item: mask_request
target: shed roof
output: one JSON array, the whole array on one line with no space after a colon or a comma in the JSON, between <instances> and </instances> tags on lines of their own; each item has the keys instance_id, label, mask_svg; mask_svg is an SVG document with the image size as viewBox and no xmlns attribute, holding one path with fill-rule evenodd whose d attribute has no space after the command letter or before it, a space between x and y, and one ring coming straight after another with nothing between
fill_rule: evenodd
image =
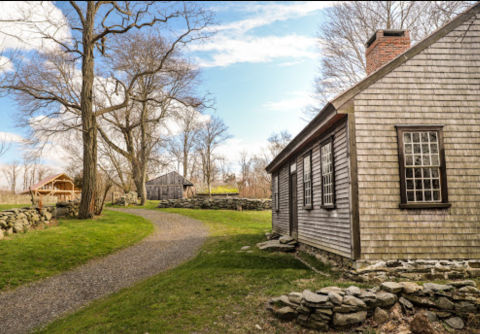
<instances>
[{"instance_id":1,"label":"shed roof","mask_svg":"<svg viewBox=\"0 0 480 334\"><path fill-rule=\"evenodd\" d=\"M177 172L175 171L173 171L162 175L158 177L148 181L146 184L153 183L153 181L164 177L173 173L177 175L176 176L182 179L183 179L183 183L182 181L183 186L194 186L194 184L189 180L185 178Z\"/></svg>"},{"instance_id":2,"label":"shed roof","mask_svg":"<svg viewBox=\"0 0 480 334\"><path fill-rule=\"evenodd\" d=\"M356 84L346 90L328 102L315 118L280 152L266 168L267 172L272 173L281 165L290 158L310 141L311 135L324 132L326 128L320 129L319 126L324 123L319 121L328 117L340 119L338 111L341 107L345 105L357 95L407 61L446 35L450 32L476 15L480 12L480 1L453 19L395 58Z\"/></svg>"}]
</instances>

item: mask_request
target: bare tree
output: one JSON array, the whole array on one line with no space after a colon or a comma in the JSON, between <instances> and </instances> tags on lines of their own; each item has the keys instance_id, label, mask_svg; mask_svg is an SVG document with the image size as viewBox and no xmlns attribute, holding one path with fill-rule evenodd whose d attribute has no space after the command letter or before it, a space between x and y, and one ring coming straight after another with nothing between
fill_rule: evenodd
<instances>
[{"instance_id":1,"label":"bare tree","mask_svg":"<svg viewBox=\"0 0 480 334\"><path fill-rule=\"evenodd\" d=\"M184 119L192 117L189 109L202 108L206 102L206 98L196 98L195 90L199 83L199 70L182 56L178 50L170 52L171 46L158 34L132 34L118 39L118 43L114 45L117 56L112 67L126 74L122 79L117 76L117 82L125 85L140 73L151 72L138 80L133 91L131 103L127 107L100 117L97 126L103 142L128 160L133 179L143 206L146 202L146 193L145 184L147 176L147 169L151 155L156 147L164 142L169 130L166 123L167 119L177 116ZM102 93L107 99L109 104L114 104L115 95L109 95L109 89L114 88L107 83L102 86ZM121 137L121 141L114 142L115 131ZM140 55L137 50L144 50Z\"/></svg>"},{"instance_id":2,"label":"bare tree","mask_svg":"<svg viewBox=\"0 0 480 334\"><path fill-rule=\"evenodd\" d=\"M11 163L3 166L2 171L13 194L17 193L16 192L17 186L17 181L21 171L21 167L19 161L16 160Z\"/></svg>"},{"instance_id":3,"label":"bare tree","mask_svg":"<svg viewBox=\"0 0 480 334\"><path fill-rule=\"evenodd\" d=\"M7 140L7 139L6 135L2 135L4 136L0 136L0 157L6 153L11 147L11 142Z\"/></svg>"},{"instance_id":4,"label":"bare tree","mask_svg":"<svg viewBox=\"0 0 480 334\"><path fill-rule=\"evenodd\" d=\"M180 157L183 170L183 175L185 178L189 178L188 169L192 162L190 158L195 147L195 141L202 124L199 111L194 108L188 108L183 112L178 115L177 120L177 124L180 128L180 133L177 138L175 142L175 146L178 150L179 157Z\"/></svg>"},{"instance_id":5,"label":"bare tree","mask_svg":"<svg viewBox=\"0 0 480 334\"><path fill-rule=\"evenodd\" d=\"M79 211L79 218L84 219L93 217L95 209L95 195L97 164L97 119L112 112L128 107L132 100L137 82L152 74L152 69L137 73L126 86L119 84L122 96L115 103L95 110L94 97L94 89L96 78L95 68L102 68L107 64L105 60L116 56L110 51L110 42L122 34L128 34L135 30L146 29L154 26L160 29L170 30L171 40L168 53L174 52L177 46L209 36L213 33L205 29L212 23L212 15L199 4L190 2L122 1L89 1L85 2L69 1L70 9L64 11L65 18L53 20L59 16L47 15L40 22L35 15L38 8L44 9L44 2L28 2L30 9L18 13L19 17L9 20L0 21L22 24L37 35L43 41L49 42L55 46L36 53L25 63L20 56L15 62L16 70L5 78L2 88L8 91L13 91L28 119L42 111L42 115L52 119L67 115L61 123L64 131L74 128L82 130L83 154L83 181L82 198ZM116 72L112 70L108 73L111 80L116 81ZM57 32L67 29L68 33L62 39ZM160 62L159 67L163 67L164 63ZM43 129L50 132L48 126ZM81 64L81 71L76 70Z\"/></svg>"},{"instance_id":6,"label":"bare tree","mask_svg":"<svg viewBox=\"0 0 480 334\"><path fill-rule=\"evenodd\" d=\"M224 142L232 137L228 132L228 128L222 119L217 116L212 116L210 120L204 123L203 127L198 131L198 139L196 142L196 148L201 157L203 170L204 180L207 184L209 196L211 197L211 184L214 179L214 176L216 172L215 159L215 151Z\"/></svg>"},{"instance_id":7,"label":"bare tree","mask_svg":"<svg viewBox=\"0 0 480 334\"><path fill-rule=\"evenodd\" d=\"M472 5L472 1L337 1L334 5L326 10L326 19L319 27L318 40L322 56L319 68L319 74L315 81L315 96L318 105L312 105L305 110L305 114L308 119L314 117L328 100L363 79L366 75L365 42L377 29L409 29L412 42L416 42L443 25L468 7Z\"/></svg>"}]
</instances>

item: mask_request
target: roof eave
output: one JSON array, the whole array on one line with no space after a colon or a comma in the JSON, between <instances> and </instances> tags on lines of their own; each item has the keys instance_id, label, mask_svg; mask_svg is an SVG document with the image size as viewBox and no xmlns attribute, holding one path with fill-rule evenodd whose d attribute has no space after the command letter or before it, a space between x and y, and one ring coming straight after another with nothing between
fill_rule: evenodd
<instances>
[{"instance_id":1,"label":"roof eave","mask_svg":"<svg viewBox=\"0 0 480 334\"><path fill-rule=\"evenodd\" d=\"M270 173L274 172L278 166L293 155L302 143L309 138L311 134L315 132L315 129L319 127L325 119L326 120L329 116L334 116L337 110L333 106L331 103L327 103L327 104L297 136L282 150L266 168L266 172Z\"/></svg>"}]
</instances>

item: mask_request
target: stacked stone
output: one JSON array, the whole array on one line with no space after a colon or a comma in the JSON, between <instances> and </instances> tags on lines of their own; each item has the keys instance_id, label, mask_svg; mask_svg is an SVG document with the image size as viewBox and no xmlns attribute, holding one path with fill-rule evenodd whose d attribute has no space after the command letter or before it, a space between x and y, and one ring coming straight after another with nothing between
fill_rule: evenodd
<instances>
[{"instance_id":1,"label":"stacked stone","mask_svg":"<svg viewBox=\"0 0 480 334\"><path fill-rule=\"evenodd\" d=\"M74 218L78 217L79 212L79 208L80 202L78 201L68 201L64 202L59 202L56 204L57 210L57 217L63 217Z\"/></svg>"},{"instance_id":2,"label":"stacked stone","mask_svg":"<svg viewBox=\"0 0 480 334\"><path fill-rule=\"evenodd\" d=\"M55 213L55 206L44 206L41 211L33 207L28 207L17 209L3 210L5 211L0 212L0 240L7 236L17 233L27 232L29 229L45 225L50 223L50 221Z\"/></svg>"},{"instance_id":3,"label":"stacked stone","mask_svg":"<svg viewBox=\"0 0 480 334\"><path fill-rule=\"evenodd\" d=\"M391 261L357 262L352 265L356 268L349 268L345 273L346 277L357 282L380 282L390 280L397 278L418 281L463 279L480 277L480 260L393 260Z\"/></svg>"},{"instance_id":4,"label":"stacked stone","mask_svg":"<svg viewBox=\"0 0 480 334\"><path fill-rule=\"evenodd\" d=\"M270 300L267 307L280 319L290 321L294 320L303 327L325 331L330 327L338 329L355 325L361 325L370 315L379 326L391 320L393 309L401 310L410 316L421 310L431 322L442 321L453 329L465 329L465 320L469 321L470 327L478 328L480 318L477 314L480 310L480 304L477 303L480 293L474 281L457 281L445 285L430 283L426 283L422 286L411 282L398 283L394 282L386 282L375 288L365 290L354 286L345 289L336 287L327 287L314 292L306 290L302 293L294 292Z\"/></svg>"},{"instance_id":5,"label":"stacked stone","mask_svg":"<svg viewBox=\"0 0 480 334\"><path fill-rule=\"evenodd\" d=\"M138 193L136 192L129 192L115 201L115 205L122 206L137 205L138 203Z\"/></svg>"},{"instance_id":6,"label":"stacked stone","mask_svg":"<svg viewBox=\"0 0 480 334\"><path fill-rule=\"evenodd\" d=\"M228 210L240 210L257 211L272 210L272 199L259 199L237 198L228 198L230 197L209 199L193 197L195 198L172 199L160 201L158 208L178 208L197 209Z\"/></svg>"}]
</instances>

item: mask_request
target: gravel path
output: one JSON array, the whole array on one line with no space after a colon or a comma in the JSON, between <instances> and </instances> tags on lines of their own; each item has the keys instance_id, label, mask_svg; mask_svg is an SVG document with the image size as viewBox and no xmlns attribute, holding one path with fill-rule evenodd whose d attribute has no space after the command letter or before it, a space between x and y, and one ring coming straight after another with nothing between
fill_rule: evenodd
<instances>
[{"instance_id":1,"label":"gravel path","mask_svg":"<svg viewBox=\"0 0 480 334\"><path fill-rule=\"evenodd\" d=\"M156 228L152 235L135 245L98 260L94 260L75 269L20 288L10 292L0 293L0 333L14 334L19 333L27 333L36 327L49 323L61 316L74 311L94 300L120 290L146 278L173 267L193 257L207 236L207 228L200 222L184 216L157 211L140 209L116 209L114 210L138 215L150 220L155 224Z\"/></svg>"}]
</instances>

